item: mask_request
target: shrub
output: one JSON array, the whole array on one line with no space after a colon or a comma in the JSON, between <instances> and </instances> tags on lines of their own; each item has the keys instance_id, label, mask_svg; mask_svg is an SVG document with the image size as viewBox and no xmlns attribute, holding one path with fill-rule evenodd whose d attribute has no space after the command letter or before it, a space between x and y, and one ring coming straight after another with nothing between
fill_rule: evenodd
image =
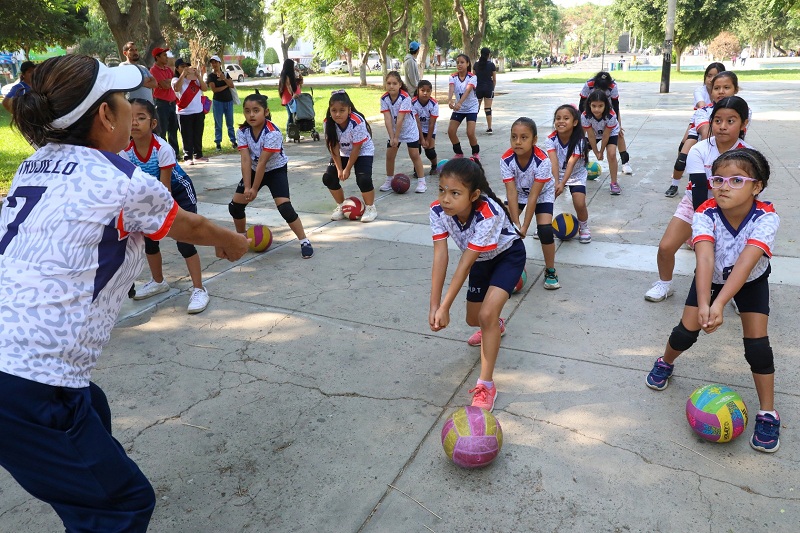
<instances>
[{"instance_id":1,"label":"shrub","mask_svg":"<svg viewBox=\"0 0 800 533\"><path fill-rule=\"evenodd\" d=\"M258 65L258 60L251 58L245 58L240 61L240 65L245 73L249 77L255 77Z\"/></svg>"}]
</instances>

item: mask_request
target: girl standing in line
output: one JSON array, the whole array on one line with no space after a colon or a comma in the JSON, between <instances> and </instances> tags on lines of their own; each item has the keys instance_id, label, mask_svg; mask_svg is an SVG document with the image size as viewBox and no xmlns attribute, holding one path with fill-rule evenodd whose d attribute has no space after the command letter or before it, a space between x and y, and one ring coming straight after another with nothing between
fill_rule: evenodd
<instances>
[{"instance_id":1,"label":"girl standing in line","mask_svg":"<svg viewBox=\"0 0 800 533\"><path fill-rule=\"evenodd\" d=\"M493 373L499 349L501 336L505 334L506 322L501 316L503 307L521 276L526 262L525 248L521 238L512 224L508 212L492 191L479 162L464 158L451 160L440 171L438 200L431 204L430 221L434 244L429 322L432 331L438 331L448 326L450 321L450 308L468 276L466 323L472 326L480 326L480 330L471 336L467 343L473 346L481 345L481 372L476 386L469 391L473 396L472 405L492 411L498 393L493 380ZM452 237L462 254L445 295L442 297L448 263L447 237Z\"/></svg>"},{"instance_id":2,"label":"girl standing in line","mask_svg":"<svg viewBox=\"0 0 800 533\"><path fill-rule=\"evenodd\" d=\"M531 118L520 117L513 124L511 130L511 148L501 156L500 171L506 190L508 202L508 209L511 220L520 230L521 236L526 237L535 213L536 221L534 237L540 240L545 263L544 288L550 290L559 289L560 285L554 263L555 259L555 247L552 223L555 194L551 164L547 155L536 146L537 138L537 126ZM525 210L524 222L520 223L520 215ZM535 207L531 208L529 199L535 199Z\"/></svg>"},{"instance_id":3,"label":"girl standing in line","mask_svg":"<svg viewBox=\"0 0 800 533\"><path fill-rule=\"evenodd\" d=\"M420 155L420 134L413 114L412 100L400 75L397 71L391 71L387 74L385 82L386 92L381 97L381 111L384 115L384 119L388 135L386 158L386 180L379 191L390 191L395 168L395 159L400 146L404 141L407 145L408 152L414 166L414 174L418 180L415 193L423 193L427 191L424 168Z\"/></svg>"},{"instance_id":4,"label":"girl standing in line","mask_svg":"<svg viewBox=\"0 0 800 533\"><path fill-rule=\"evenodd\" d=\"M302 222L291 204L287 168L288 159L283 150L283 137L276 125L269 120L271 117L266 98L257 91L244 99L243 110L245 121L240 127L237 133L237 143L241 158L241 179L229 205L229 210L238 233L245 233L247 228L245 210L247 205L255 200L261 188L265 186L269 188L279 212L292 230L300 242L302 258L307 259L313 256L313 248L305 233Z\"/></svg>"},{"instance_id":5,"label":"girl standing in line","mask_svg":"<svg viewBox=\"0 0 800 533\"><path fill-rule=\"evenodd\" d=\"M622 164L622 173L632 175L632 168L629 162L629 155L626 148L626 144L624 134L621 123L621 117L619 99L619 87L608 72L601 71L585 83L580 93L580 98L579 109L584 109L586 100L591 92L595 90L601 90L608 96L610 100L620 126L619 139L618 137L620 159Z\"/></svg>"},{"instance_id":6,"label":"girl standing in line","mask_svg":"<svg viewBox=\"0 0 800 533\"><path fill-rule=\"evenodd\" d=\"M347 93L343 90L335 90L331 96L324 125L327 148L332 156L322 179L323 183L329 190L337 205L331 216L331 220L343 220L342 204L345 199L341 183L349 179L351 172L355 172L356 182L362 194L365 210L361 218L361 222L371 222L377 218L377 210L374 204L375 195L372 179L372 170L374 151L371 128L363 116L354 107Z\"/></svg>"},{"instance_id":7,"label":"girl standing in line","mask_svg":"<svg viewBox=\"0 0 800 533\"><path fill-rule=\"evenodd\" d=\"M462 121L466 120L466 132L471 148L472 158L479 158L480 149L475 132L479 103L475 93L475 89L477 85L477 78L471 71L471 62L469 56L461 54L456 57L457 72L450 76L448 93L448 105L453 110L448 127L448 134L456 159L464 156L460 141L457 134L458 129Z\"/></svg>"},{"instance_id":8,"label":"girl standing in line","mask_svg":"<svg viewBox=\"0 0 800 533\"><path fill-rule=\"evenodd\" d=\"M750 367L759 402L754 432L749 445L758 452L775 453L779 448L780 417L774 407L774 358L768 335L770 258L780 220L771 203L759 201L758 197L768 184L770 170L768 162L759 152L748 148L726 151L714 161L708 181L715 197L703 203L693 216L692 237L697 263L695 274L679 324L673 329L662 356L655 363L646 380L647 387L659 391L666 389L673 372L675 360L696 342L701 329L708 334L716 332L723 323L723 310L727 302L734 298L740 312L743 333L744 357Z\"/></svg>"},{"instance_id":9,"label":"girl standing in line","mask_svg":"<svg viewBox=\"0 0 800 533\"><path fill-rule=\"evenodd\" d=\"M425 153L431 164L431 168L429 175L437 175L437 154L435 149L436 129L436 125L439 114L439 106L437 101L431 97L432 89L432 84L426 80L421 80L418 85L417 91L415 96L412 100L412 106L420 137L421 150L424 149Z\"/></svg>"},{"instance_id":10,"label":"girl standing in line","mask_svg":"<svg viewBox=\"0 0 800 533\"><path fill-rule=\"evenodd\" d=\"M172 80L172 87L177 97L176 111L178 118L184 151L184 159L189 165L193 165L197 162L207 162L208 158L204 156L202 147L205 117L202 100L202 92L208 90L208 86L198 72L198 68L192 67L180 58L175 61L175 76Z\"/></svg>"},{"instance_id":11,"label":"girl standing in line","mask_svg":"<svg viewBox=\"0 0 800 533\"><path fill-rule=\"evenodd\" d=\"M549 135L546 141L546 150L551 162L553 178L558 176L555 186L555 196L558 197L564 190L565 186L569 186L573 203L579 223L579 242L585 244L591 242L591 235L588 222L588 211L586 201L586 194L588 142L580 125L580 115L577 109L571 104L563 104L556 109L554 116L554 131Z\"/></svg>"}]
</instances>

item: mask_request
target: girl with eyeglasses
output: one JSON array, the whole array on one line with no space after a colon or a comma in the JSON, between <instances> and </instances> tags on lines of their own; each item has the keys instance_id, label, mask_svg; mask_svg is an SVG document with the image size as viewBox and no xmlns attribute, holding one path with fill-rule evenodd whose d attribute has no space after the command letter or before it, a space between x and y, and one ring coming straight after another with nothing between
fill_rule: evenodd
<instances>
[{"instance_id":1,"label":"girl with eyeglasses","mask_svg":"<svg viewBox=\"0 0 800 533\"><path fill-rule=\"evenodd\" d=\"M713 198L703 203L693 216L692 239L696 256L696 270L680 322L672 331L662 357L657 360L646 379L647 386L658 391L667 388L677 357L696 343L701 329L708 334L715 333L723 323L723 310L728 301L735 299L741 316L745 360L750 366L759 402L754 432L749 444L757 451L772 453L779 449L780 418L774 407L774 361L768 335L770 258L780 220L772 204L759 200L759 194L767 187L770 171L769 164L760 152L747 147L724 152L714 161L708 182L712 188Z\"/></svg>"}]
</instances>

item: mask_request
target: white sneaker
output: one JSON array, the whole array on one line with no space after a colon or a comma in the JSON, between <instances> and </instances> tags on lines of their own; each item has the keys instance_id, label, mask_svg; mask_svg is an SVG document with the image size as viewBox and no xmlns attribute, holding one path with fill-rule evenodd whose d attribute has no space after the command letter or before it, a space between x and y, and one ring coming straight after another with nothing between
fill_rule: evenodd
<instances>
[{"instance_id":1,"label":"white sneaker","mask_svg":"<svg viewBox=\"0 0 800 533\"><path fill-rule=\"evenodd\" d=\"M579 228L579 243L586 244L591 242L591 233L588 225Z\"/></svg>"},{"instance_id":2,"label":"white sneaker","mask_svg":"<svg viewBox=\"0 0 800 533\"><path fill-rule=\"evenodd\" d=\"M164 280L159 283L152 280L152 279L139 289L136 289L133 299L136 300L141 300L169 291L170 287L168 283Z\"/></svg>"},{"instance_id":3,"label":"white sneaker","mask_svg":"<svg viewBox=\"0 0 800 533\"><path fill-rule=\"evenodd\" d=\"M730 301L730 305L732 306L734 310L737 315L740 315L740 312L738 306L733 298Z\"/></svg>"},{"instance_id":4,"label":"white sneaker","mask_svg":"<svg viewBox=\"0 0 800 533\"><path fill-rule=\"evenodd\" d=\"M652 284L654 285L645 293L645 300L652 302L660 302L665 300L670 296L674 294L674 291L671 286L671 281L667 282L660 280Z\"/></svg>"},{"instance_id":5,"label":"white sneaker","mask_svg":"<svg viewBox=\"0 0 800 533\"><path fill-rule=\"evenodd\" d=\"M379 190L383 192L387 192L392 190L391 184L392 180L392 178L387 177L384 183L379 189Z\"/></svg>"},{"instance_id":6,"label":"white sneaker","mask_svg":"<svg viewBox=\"0 0 800 533\"><path fill-rule=\"evenodd\" d=\"M207 308L209 301L209 294L205 288L193 288L189 304L187 310L188 314L196 314L202 312Z\"/></svg>"},{"instance_id":7,"label":"white sneaker","mask_svg":"<svg viewBox=\"0 0 800 533\"><path fill-rule=\"evenodd\" d=\"M622 166L622 170L623 174L630 175L634 174L633 173L631 165L628 163L624 163Z\"/></svg>"},{"instance_id":8,"label":"white sneaker","mask_svg":"<svg viewBox=\"0 0 800 533\"><path fill-rule=\"evenodd\" d=\"M333 221L343 220L345 218L344 214L342 210L342 205L338 203L336 207L329 218Z\"/></svg>"},{"instance_id":9,"label":"white sneaker","mask_svg":"<svg viewBox=\"0 0 800 533\"><path fill-rule=\"evenodd\" d=\"M371 206L367 205L364 212L361 218L361 222L369 222L373 221L377 218L378 214L376 207L372 204Z\"/></svg>"},{"instance_id":10,"label":"white sneaker","mask_svg":"<svg viewBox=\"0 0 800 533\"><path fill-rule=\"evenodd\" d=\"M424 193L427 191L427 187L425 178L419 178L418 181L415 191L417 193Z\"/></svg>"}]
</instances>

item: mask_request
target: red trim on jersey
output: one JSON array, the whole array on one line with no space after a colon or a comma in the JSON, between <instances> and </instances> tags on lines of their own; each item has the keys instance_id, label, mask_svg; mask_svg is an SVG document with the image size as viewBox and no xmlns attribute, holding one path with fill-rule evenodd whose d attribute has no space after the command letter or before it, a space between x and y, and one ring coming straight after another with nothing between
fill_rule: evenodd
<instances>
[{"instance_id":1,"label":"red trim on jersey","mask_svg":"<svg viewBox=\"0 0 800 533\"><path fill-rule=\"evenodd\" d=\"M764 202L757 200L756 201L756 208L765 212L771 213L775 213L776 212L772 203L768 202Z\"/></svg>"},{"instance_id":2,"label":"red trim on jersey","mask_svg":"<svg viewBox=\"0 0 800 533\"><path fill-rule=\"evenodd\" d=\"M707 241L712 243L712 245L715 241L714 237L710 235L699 235L693 239L692 242L692 246L701 241Z\"/></svg>"},{"instance_id":3,"label":"red trim on jersey","mask_svg":"<svg viewBox=\"0 0 800 533\"><path fill-rule=\"evenodd\" d=\"M508 150L501 155L501 159L504 159L514 154L514 152L513 148L509 148Z\"/></svg>"},{"instance_id":4,"label":"red trim on jersey","mask_svg":"<svg viewBox=\"0 0 800 533\"><path fill-rule=\"evenodd\" d=\"M116 229L118 230L119 240L126 238L129 234L130 233L124 230L123 216L121 211L118 217Z\"/></svg>"},{"instance_id":5,"label":"red trim on jersey","mask_svg":"<svg viewBox=\"0 0 800 533\"><path fill-rule=\"evenodd\" d=\"M433 241L437 241L440 240L445 239L449 236L449 232L446 232L434 235L433 236Z\"/></svg>"},{"instance_id":6,"label":"red trim on jersey","mask_svg":"<svg viewBox=\"0 0 800 533\"><path fill-rule=\"evenodd\" d=\"M248 149L249 149L248 145L246 143L245 145L241 145L237 147L237 150Z\"/></svg>"},{"instance_id":7,"label":"red trim on jersey","mask_svg":"<svg viewBox=\"0 0 800 533\"><path fill-rule=\"evenodd\" d=\"M547 155L537 146L534 146L534 150L533 151L534 155L538 157L543 160L547 159Z\"/></svg>"},{"instance_id":8,"label":"red trim on jersey","mask_svg":"<svg viewBox=\"0 0 800 533\"><path fill-rule=\"evenodd\" d=\"M354 113L351 112L349 116L350 120L353 120L357 125L362 123L362 121L359 116Z\"/></svg>"},{"instance_id":9,"label":"red trim on jersey","mask_svg":"<svg viewBox=\"0 0 800 533\"><path fill-rule=\"evenodd\" d=\"M178 204L173 199L173 204L161 228L154 233L144 235L151 239L157 241L163 239L168 234L170 229L174 222L176 217L179 210Z\"/></svg>"},{"instance_id":10,"label":"red trim on jersey","mask_svg":"<svg viewBox=\"0 0 800 533\"><path fill-rule=\"evenodd\" d=\"M484 201L477 207L476 211L479 211L483 215L484 219L488 219L495 216L490 207L488 201Z\"/></svg>"},{"instance_id":11,"label":"red trim on jersey","mask_svg":"<svg viewBox=\"0 0 800 533\"><path fill-rule=\"evenodd\" d=\"M768 245L760 241L753 239L749 239L746 241L746 245L754 246L759 248L763 250L767 257L771 258L772 254L770 249Z\"/></svg>"},{"instance_id":12,"label":"red trim on jersey","mask_svg":"<svg viewBox=\"0 0 800 533\"><path fill-rule=\"evenodd\" d=\"M493 250L497 248L497 243L485 246L477 246L471 243L469 243L467 247L469 249L480 253L487 252Z\"/></svg>"},{"instance_id":13,"label":"red trim on jersey","mask_svg":"<svg viewBox=\"0 0 800 533\"><path fill-rule=\"evenodd\" d=\"M160 144L156 140L155 135L151 135L151 141L149 145L147 153L144 157L136 150L136 146L132 138L126 151L132 148L135 155L141 162L146 162L150 159L154 147L160 148ZM167 168L166 166L162 168Z\"/></svg>"},{"instance_id":14,"label":"red trim on jersey","mask_svg":"<svg viewBox=\"0 0 800 533\"><path fill-rule=\"evenodd\" d=\"M270 148L264 147L262 150L263 152L278 153L282 150L280 148L274 149L276 148Z\"/></svg>"}]
</instances>

